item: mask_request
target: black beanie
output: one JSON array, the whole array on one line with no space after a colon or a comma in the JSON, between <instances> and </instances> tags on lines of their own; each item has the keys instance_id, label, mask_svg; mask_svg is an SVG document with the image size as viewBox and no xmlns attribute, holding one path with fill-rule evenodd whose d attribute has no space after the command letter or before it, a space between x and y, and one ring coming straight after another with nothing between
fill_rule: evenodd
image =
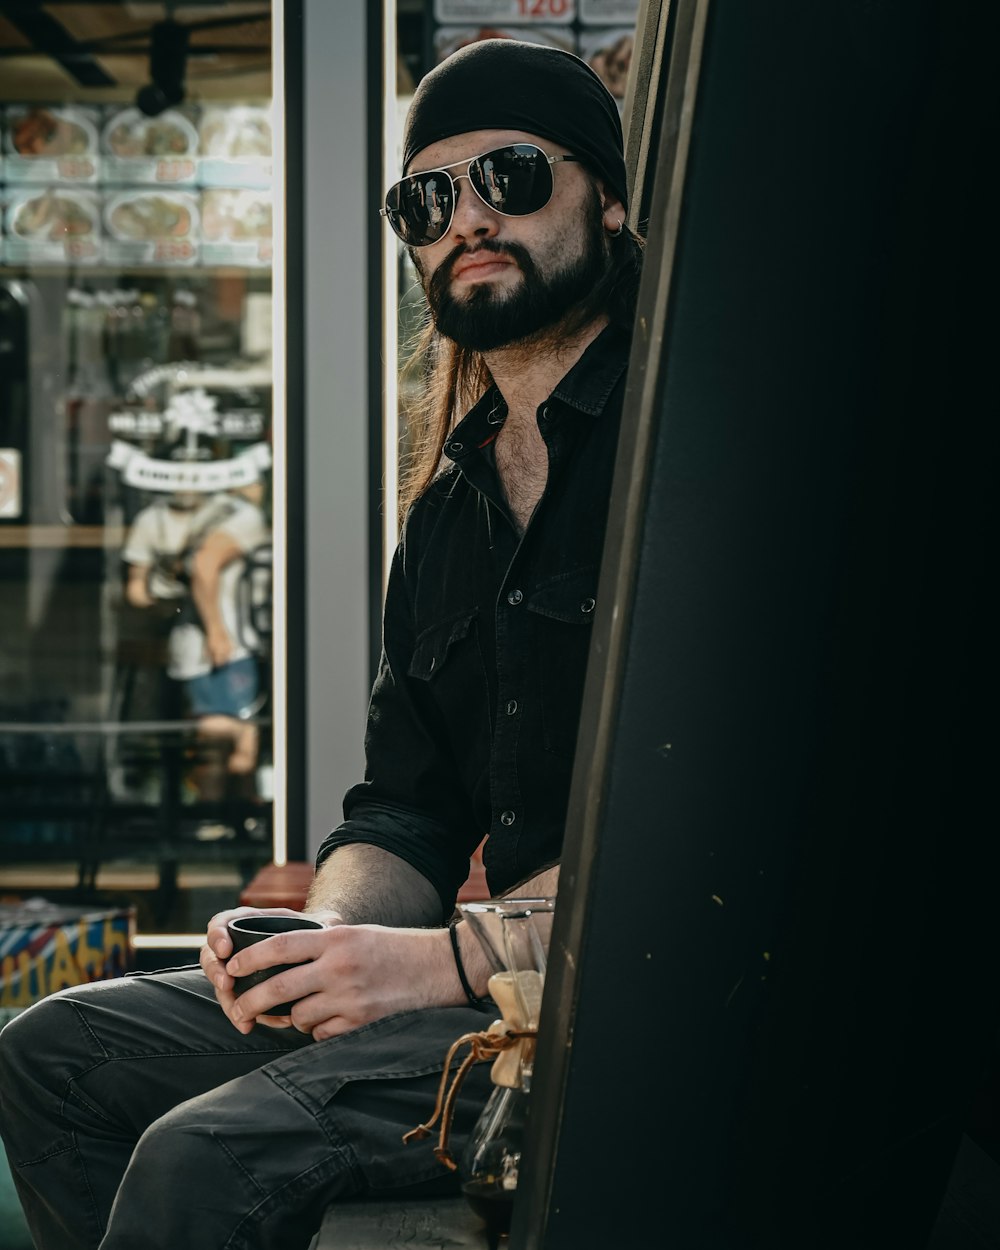
<instances>
[{"instance_id":1,"label":"black beanie","mask_svg":"<svg viewBox=\"0 0 1000 1250\"><path fill-rule=\"evenodd\" d=\"M615 101L597 74L576 55L553 48L501 38L476 42L452 54L420 81L408 113L403 138L403 171L418 152L433 143L469 131L489 129L513 129L551 139L581 159L596 174L600 176L627 207L626 175L621 122Z\"/></svg>"}]
</instances>

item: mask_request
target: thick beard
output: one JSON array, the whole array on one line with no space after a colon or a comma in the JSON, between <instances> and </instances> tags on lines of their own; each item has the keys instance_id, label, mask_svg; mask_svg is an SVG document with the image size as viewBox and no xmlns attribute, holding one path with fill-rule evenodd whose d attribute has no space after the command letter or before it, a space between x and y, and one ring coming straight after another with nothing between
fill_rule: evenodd
<instances>
[{"instance_id":1,"label":"thick beard","mask_svg":"<svg viewBox=\"0 0 1000 1250\"><path fill-rule=\"evenodd\" d=\"M567 267L549 276L542 275L527 249L516 243L485 240L474 248L458 247L437 268L425 290L437 331L464 348L482 353L545 336L546 332L570 318L581 325L601 310L589 308L608 264L600 203L596 196L586 204L583 215L583 248L578 258ZM473 286L464 299L455 299L450 290L451 274L460 257L471 253L492 252L511 258L521 271L521 280L512 291L497 292L488 282Z\"/></svg>"}]
</instances>

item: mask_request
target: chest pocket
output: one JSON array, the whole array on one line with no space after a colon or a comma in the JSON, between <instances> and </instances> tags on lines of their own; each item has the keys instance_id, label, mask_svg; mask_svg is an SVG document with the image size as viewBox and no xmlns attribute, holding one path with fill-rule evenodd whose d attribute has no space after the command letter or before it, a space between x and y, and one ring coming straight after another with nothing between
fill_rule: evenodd
<instances>
[{"instance_id":1,"label":"chest pocket","mask_svg":"<svg viewBox=\"0 0 1000 1250\"><path fill-rule=\"evenodd\" d=\"M542 587L528 598L527 606L530 611L557 621L578 625L588 625L592 623L596 600L597 569L590 568L569 574L560 580Z\"/></svg>"},{"instance_id":2,"label":"chest pocket","mask_svg":"<svg viewBox=\"0 0 1000 1250\"><path fill-rule=\"evenodd\" d=\"M583 688L595 608L598 571L595 566L561 576L541 587L528 597L526 605L533 617L539 688L541 692L543 743L546 750L565 757L572 757L575 747Z\"/></svg>"},{"instance_id":3,"label":"chest pocket","mask_svg":"<svg viewBox=\"0 0 1000 1250\"><path fill-rule=\"evenodd\" d=\"M477 610L472 609L428 628L418 635L408 671L410 676L423 681L432 681L445 667L449 657L460 643L468 638Z\"/></svg>"}]
</instances>

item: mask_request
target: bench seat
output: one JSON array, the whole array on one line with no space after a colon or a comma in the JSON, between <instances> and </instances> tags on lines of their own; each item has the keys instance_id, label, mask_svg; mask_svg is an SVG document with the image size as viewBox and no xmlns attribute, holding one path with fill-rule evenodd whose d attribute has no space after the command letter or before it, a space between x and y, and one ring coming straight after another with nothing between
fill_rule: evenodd
<instances>
[{"instance_id":1,"label":"bench seat","mask_svg":"<svg viewBox=\"0 0 1000 1250\"><path fill-rule=\"evenodd\" d=\"M329 1208L311 1250L442 1250L488 1250L489 1244L484 1224L461 1196L453 1198L379 1202L371 1200L337 1203Z\"/></svg>"}]
</instances>

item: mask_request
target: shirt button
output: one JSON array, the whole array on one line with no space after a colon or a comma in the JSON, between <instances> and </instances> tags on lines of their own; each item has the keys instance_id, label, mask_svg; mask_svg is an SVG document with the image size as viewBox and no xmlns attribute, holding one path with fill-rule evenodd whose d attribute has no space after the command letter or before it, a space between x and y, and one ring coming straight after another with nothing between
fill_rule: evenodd
<instances>
[{"instance_id":1,"label":"shirt button","mask_svg":"<svg viewBox=\"0 0 1000 1250\"><path fill-rule=\"evenodd\" d=\"M506 713L510 716L515 714L518 708L518 704L516 700L509 700L506 705Z\"/></svg>"},{"instance_id":2,"label":"shirt button","mask_svg":"<svg viewBox=\"0 0 1000 1250\"><path fill-rule=\"evenodd\" d=\"M464 448L464 444L460 442L452 442L449 446L449 450L454 453L460 453Z\"/></svg>"},{"instance_id":3,"label":"shirt button","mask_svg":"<svg viewBox=\"0 0 1000 1250\"><path fill-rule=\"evenodd\" d=\"M588 598L584 600L580 606L580 610L584 613L589 613L593 611L596 605L596 601L592 598Z\"/></svg>"},{"instance_id":4,"label":"shirt button","mask_svg":"<svg viewBox=\"0 0 1000 1250\"><path fill-rule=\"evenodd\" d=\"M517 605L522 601L523 595L520 589L514 589L507 594L507 600L510 605Z\"/></svg>"},{"instance_id":5,"label":"shirt button","mask_svg":"<svg viewBox=\"0 0 1000 1250\"><path fill-rule=\"evenodd\" d=\"M514 812L508 809L503 812L500 817L501 823L505 826L511 826L515 821L516 817Z\"/></svg>"},{"instance_id":6,"label":"shirt button","mask_svg":"<svg viewBox=\"0 0 1000 1250\"><path fill-rule=\"evenodd\" d=\"M545 405L541 410L540 414L540 418L542 421L546 421L549 419L550 413L548 405Z\"/></svg>"}]
</instances>

